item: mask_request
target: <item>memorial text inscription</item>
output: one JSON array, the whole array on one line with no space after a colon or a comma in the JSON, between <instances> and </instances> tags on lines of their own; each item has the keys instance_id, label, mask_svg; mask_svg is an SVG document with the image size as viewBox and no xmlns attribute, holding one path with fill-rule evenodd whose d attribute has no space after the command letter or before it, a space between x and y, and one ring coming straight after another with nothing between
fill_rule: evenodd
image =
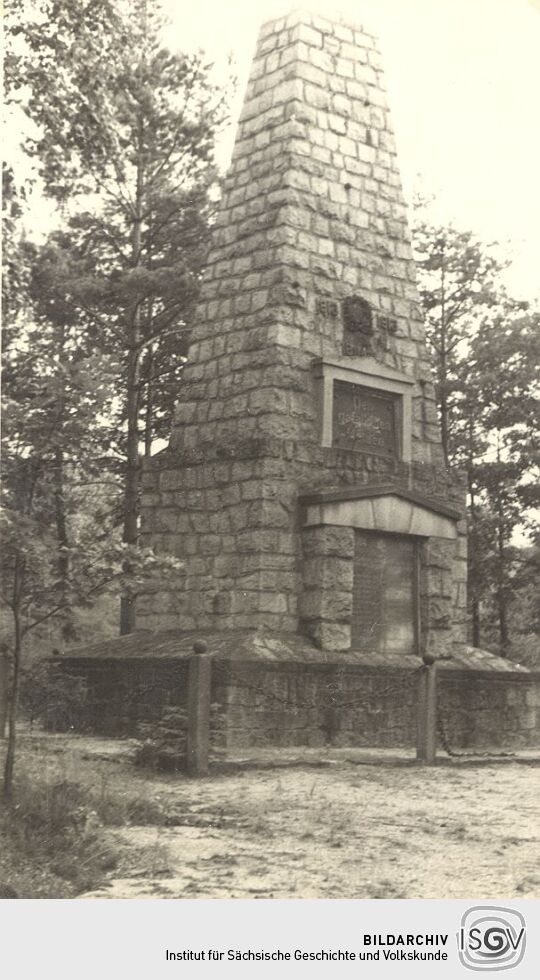
<instances>
[{"instance_id":1,"label":"memorial text inscription","mask_svg":"<svg viewBox=\"0 0 540 980\"><path fill-rule=\"evenodd\" d=\"M333 401L333 445L355 451L369 452L379 455L394 456L398 453L396 416L397 410L397 400L395 395L382 392L374 392L355 384L336 380L334 384Z\"/></svg>"}]
</instances>

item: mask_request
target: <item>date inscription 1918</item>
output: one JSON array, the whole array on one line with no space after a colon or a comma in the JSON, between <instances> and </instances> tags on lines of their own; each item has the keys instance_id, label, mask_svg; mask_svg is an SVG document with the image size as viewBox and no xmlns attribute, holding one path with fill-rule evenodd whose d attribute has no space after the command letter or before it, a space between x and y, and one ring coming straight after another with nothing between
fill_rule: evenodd
<instances>
[{"instance_id":1,"label":"date inscription 1918","mask_svg":"<svg viewBox=\"0 0 540 980\"><path fill-rule=\"evenodd\" d=\"M337 380L334 382L333 403L333 445L339 448L391 457L397 455L396 396L385 393L374 392L351 383Z\"/></svg>"}]
</instances>

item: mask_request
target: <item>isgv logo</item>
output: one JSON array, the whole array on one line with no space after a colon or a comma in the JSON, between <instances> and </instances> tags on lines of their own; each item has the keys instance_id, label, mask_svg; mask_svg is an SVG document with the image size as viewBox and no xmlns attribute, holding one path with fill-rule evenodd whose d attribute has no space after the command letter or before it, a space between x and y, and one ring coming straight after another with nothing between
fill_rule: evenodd
<instances>
[{"instance_id":1,"label":"isgv logo","mask_svg":"<svg viewBox=\"0 0 540 980\"><path fill-rule=\"evenodd\" d=\"M513 968L523 960L526 944L526 926L524 917L520 912L507 908L491 906L477 906L468 909L462 916L461 925L457 938L459 957L462 965L469 969L479 971L499 971Z\"/></svg>"}]
</instances>

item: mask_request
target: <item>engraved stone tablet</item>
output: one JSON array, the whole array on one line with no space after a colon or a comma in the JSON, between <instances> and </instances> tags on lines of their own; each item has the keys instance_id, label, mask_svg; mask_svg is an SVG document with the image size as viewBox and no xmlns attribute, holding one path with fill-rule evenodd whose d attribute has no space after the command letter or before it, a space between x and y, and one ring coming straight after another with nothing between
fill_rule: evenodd
<instances>
[{"instance_id":1,"label":"engraved stone tablet","mask_svg":"<svg viewBox=\"0 0 540 980\"><path fill-rule=\"evenodd\" d=\"M375 392L352 383L336 380L334 384L333 397L333 445L354 451L371 453L389 457L398 455L396 415L397 409L397 399L395 395L384 392Z\"/></svg>"},{"instance_id":2,"label":"engraved stone tablet","mask_svg":"<svg viewBox=\"0 0 540 980\"><path fill-rule=\"evenodd\" d=\"M410 655L416 652L417 646L416 630L415 545L413 540L392 535L376 535L358 531L356 535L354 571L352 630L352 647L361 651Z\"/></svg>"}]
</instances>

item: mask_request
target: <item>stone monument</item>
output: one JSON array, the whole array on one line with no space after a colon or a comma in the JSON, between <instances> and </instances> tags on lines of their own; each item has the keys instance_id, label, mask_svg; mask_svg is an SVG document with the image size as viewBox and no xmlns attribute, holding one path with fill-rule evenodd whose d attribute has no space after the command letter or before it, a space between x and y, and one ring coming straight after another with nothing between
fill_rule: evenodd
<instances>
[{"instance_id":1,"label":"stone monument","mask_svg":"<svg viewBox=\"0 0 540 980\"><path fill-rule=\"evenodd\" d=\"M310 657L344 659L353 654L398 664L427 651L440 659L459 655L465 650L466 548L462 485L444 464L408 226L381 63L375 40L366 30L298 11L261 27L208 261L169 447L151 459L144 475L142 542L184 559L184 573L137 600L137 629L211 635L218 643L232 637L282 639L291 651L311 649Z\"/></svg>"},{"instance_id":2,"label":"stone monument","mask_svg":"<svg viewBox=\"0 0 540 980\"><path fill-rule=\"evenodd\" d=\"M66 668L85 677L88 692L77 725L104 734L138 734L141 720L157 722L172 707L193 716L205 746L210 736L223 746L414 745L417 737L418 669L424 659L437 659L438 720L453 746L533 745L539 741L537 676L490 653L466 647L466 530L463 518L464 488L444 464L409 236L380 61L373 37L363 29L299 11L262 26L207 265L169 447L147 462L142 503L142 543L181 558L184 569L137 599L137 632L68 652ZM212 703L215 721L200 721ZM193 679L206 677L204 695Z\"/></svg>"}]
</instances>

